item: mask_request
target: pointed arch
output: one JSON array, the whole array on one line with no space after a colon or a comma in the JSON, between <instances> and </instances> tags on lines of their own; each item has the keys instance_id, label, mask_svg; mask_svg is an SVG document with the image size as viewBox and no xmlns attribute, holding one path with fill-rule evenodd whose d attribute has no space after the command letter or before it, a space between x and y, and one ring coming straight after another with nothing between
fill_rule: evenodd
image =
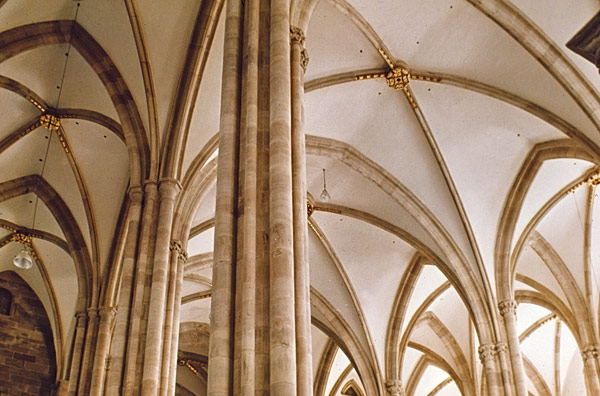
<instances>
[{"instance_id":1,"label":"pointed arch","mask_svg":"<svg viewBox=\"0 0 600 396\"><path fill-rule=\"evenodd\" d=\"M325 392L327 383L334 361L338 347L331 337L329 338L323 352L316 370L314 370L314 396L325 396Z\"/></svg>"},{"instance_id":2,"label":"pointed arch","mask_svg":"<svg viewBox=\"0 0 600 396\"><path fill-rule=\"evenodd\" d=\"M457 289L473 317L481 343L495 342L491 316L493 314L485 303L485 292L477 274L448 232L439 221L414 194L387 171L349 144L331 139L306 135L306 149L307 155L318 155L336 159L373 183L408 212L430 235L437 242L445 257L441 258L444 263L442 271L449 280L455 285L461 285Z\"/></svg>"},{"instance_id":3,"label":"pointed arch","mask_svg":"<svg viewBox=\"0 0 600 396\"><path fill-rule=\"evenodd\" d=\"M338 346L342 349L355 368L365 388L365 392L369 395L380 395L384 394L383 385L378 375L374 362L370 360L370 355L361 344L349 325L335 308L317 291L311 287L311 307L313 311L312 320L313 325L314 325L335 341ZM321 318L327 321L326 323L321 320L315 314L316 310Z\"/></svg>"},{"instance_id":4,"label":"pointed arch","mask_svg":"<svg viewBox=\"0 0 600 396\"><path fill-rule=\"evenodd\" d=\"M597 338L594 334L594 327L591 321L591 315L576 281L571 273L562 259L546 239L538 232L534 232L530 239L530 245L546 265L558 282L567 299L571 311L575 318L577 326L577 330L584 342L588 343L595 344Z\"/></svg>"},{"instance_id":5,"label":"pointed arch","mask_svg":"<svg viewBox=\"0 0 600 396\"><path fill-rule=\"evenodd\" d=\"M49 209L65 236L69 252L74 262L78 280L78 294L76 306L76 311L83 311L91 302L91 295L92 287L97 281L97 274L94 272L86 243L73 215L66 204L55 190L40 175L30 175L0 183L0 202L22 195L33 193L37 195Z\"/></svg>"},{"instance_id":6,"label":"pointed arch","mask_svg":"<svg viewBox=\"0 0 600 396\"><path fill-rule=\"evenodd\" d=\"M452 362L445 362L453 367L458 377L456 384L460 389L462 394L468 396L475 396L476 392L473 386L474 385L473 374L470 370L470 366L460 346L455 338L452 334L439 318L432 311L427 311L420 317L415 326L415 329L421 325L427 325L440 339L452 357Z\"/></svg>"},{"instance_id":7,"label":"pointed arch","mask_svg":"<svg viewBox=\"0 0 600 396\"><path fill-rule=\"evenodd\" d=\"M510 2L498 0L467 0L470 3L499 26L536 59L554 78L572 98L597 128L600 128L600 96L574 64L551 39L546 36L532 21L525 16Z\"/></svg>"},{"instance_id":8,"label":"pointed arch","mask_svg":"<svg viewBox=\"0 0 600 396\"><path fill-rule=\"evenodd\" d=\"M209 0L204 2L198 13L187 52L183 70L181 74L180 81L168 129L164 136L163 149L163 160L161 172L161 178L181 178L181 172L188 135L192 120L196 101L202 80L203 73L208 59L224 2L224 0Z\"/></svg>"},{"instance_id":9,"label":"pointed arch","mask_svg":"<svg viewBox=\"0 0 600 396\"><path fill-rule=\"evenodd\" d=\"M498 225L494 250L494 258L496 285L498 296L498 301L511 300L513 293L513 282L511 270L513 266L511 262L511 243L513 239L517 222L519 218L520 211L528 191L544 161L560 158L574 158L598 163L597 157L585 148L568 139L561 139L535 145L525 159L512 184L505 200Z\"/></svg>"},{"instance_id":10,"label":"pointed arch","mask_svg":"<svg viewBox=\"0 0 600 396\"><path fill-rule=\"evenodd\" d=\"M386 334L385 359L385 366L386 378L401 378L401 355L404 354L400 351L401 333L402 325L404 321L408 305L424 265L423 262L424 258L420 254L415 254L402 278L395 297L389 322Z\"/></svg>"}]
</instances>

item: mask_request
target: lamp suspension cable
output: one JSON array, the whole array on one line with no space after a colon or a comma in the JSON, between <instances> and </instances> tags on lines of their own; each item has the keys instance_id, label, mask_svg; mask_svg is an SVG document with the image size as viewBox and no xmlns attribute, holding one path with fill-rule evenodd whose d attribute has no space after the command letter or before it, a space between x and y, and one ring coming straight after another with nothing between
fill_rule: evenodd
<instances>
[{"instance_id":1,"label":"lamp suspension cable","mask_svg":"<svg viewBox=\"0 0 600 396\"><path fill-rule=\"evenodd\" d=\"M326 171L323 167L322 172L323 170L323 189L320 195L321 200L324 202L329 202L331 198L331 197L326 187Z\"/></svg>"},{"instance_id":2,"label":"lamp suspension cable","mask_svg":"<svg viewBox=\"0 0 600 396\"><path fill-rule=\"evenodd\" d=\"M23 248L13 259L13 263L17 268L24 269L29 269L33 267L35 255L31 239L31 235L22 234L15 236L15 240L22 244ZM60 130L60 122L57 116L53 114L49 114L44 111L41 118L42 124L47 130L48 135L47 137L48 141L42 161L42 167L39 176L43 178L53 134L52 132ZM80 4L78 1L77 5L67 49L65 56L66 57L64 65L58 92L55 109L59 108L60 101L63 89L72 42L73 27L76 23L79 11ZM29 230L29 234L35 230L35 225L40 195L36 194L31 228Z\"/></svg>"}]
</instances>

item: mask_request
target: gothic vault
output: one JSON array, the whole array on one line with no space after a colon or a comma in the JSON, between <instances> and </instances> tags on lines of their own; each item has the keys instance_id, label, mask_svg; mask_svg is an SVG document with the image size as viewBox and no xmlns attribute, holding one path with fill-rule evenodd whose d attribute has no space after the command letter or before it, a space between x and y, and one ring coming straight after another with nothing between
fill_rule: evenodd
<instances>
[{"instance_id":1,"label":"gothic vault","mask_svg":"<svg viewBox=\"0 0 600 396\"><path fill-rule=\"evenodd\" d=\"M565 46L600 9L598 0L102 0L0 0L0 395L103 395L460 396L600 395L600 107L600 76L595 65ZM31 269L16 268L12 259L16 256L31 259Z\"/></svg>"}]
</instances>

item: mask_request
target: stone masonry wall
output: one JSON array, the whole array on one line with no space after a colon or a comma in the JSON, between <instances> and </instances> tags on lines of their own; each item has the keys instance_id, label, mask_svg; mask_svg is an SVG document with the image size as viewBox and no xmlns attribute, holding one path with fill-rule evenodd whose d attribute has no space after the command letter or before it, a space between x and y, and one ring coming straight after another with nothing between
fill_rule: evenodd
<instances>
[{"instance_id":1,"label":"stone masonry wall","mask_svg":"<svg viewBox=\"0 0 600 396\"><path fill-rule=\"evenodd\" d=\"M34 292L17 274L11 271L0 272L0 287L9 291L12 295L12 303L8 315L0 314L0 396L16 396L51 395L55 380L56 368L55 352L50 324L44 308Z\"/></svg>"}]
</instances>

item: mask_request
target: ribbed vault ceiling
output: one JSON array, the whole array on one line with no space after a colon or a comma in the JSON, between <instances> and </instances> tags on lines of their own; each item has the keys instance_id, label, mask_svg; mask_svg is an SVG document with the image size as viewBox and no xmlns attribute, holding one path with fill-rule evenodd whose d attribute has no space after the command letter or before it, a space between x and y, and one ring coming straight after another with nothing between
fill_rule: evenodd
<instances>
[{"instance_id":1,"label":"ribbed vault ceiling","mask_svg":"<svg viewBox=\"0 0 600 396\"><path fill-rule=\"evenodd\" d=\"M569 373L581 373L577 342L583 347L586 332L598 333L599 247L597 186L586 183L600 165L600 100L597 90L600 78L594 66L566 49L565 44L599 9L597 0L564 1L542 8L532 0L405 0L319 0L306 27L306 45L310 60L305 77L305 131L307 135L307 186L317 210L309 219L311 282L313 290L313 368L322 396L381 387L392 370L413 394L474 395L481 384L481 366L477 357L478 335L472 321L479 297L492 307L515 291L529 391L536 396L560 386L564 394L579 394L584 380ZM128 187L155 176L170 144L175 108L181 104L181 73L190 73L190 53L201 50L206 59L176 160L185 198L194 205L183 291L181 323L209 322L215 191L215 135L218 131L224 18L219 18L211 49L189 45L203 2L73 1L0 0L0 106L3 118L0 135L0 271L8 270L19 247L11 238L18 232L30 234L40 263L31 272L18 271L45 304L60 352L69 346L78 289L92 299L106 283L122 246L123 209ZM391 68L408 72L410 81L404 90L389 88L384 78L364 78L387 72ZM53 132L39 124L45 113L59 116L61 127ZM553 345L560 338L559 363L533 346ZM320 202L322 169L326 169L331 202ZM68 253L76 246L84 249L86 260L72 260ZM134 151L143 159L140 169L132 167ZM342 320L344 330L331 322L332 312ZM319 366L330 368L317 376Z\"/></svg>"}]
</instances>

